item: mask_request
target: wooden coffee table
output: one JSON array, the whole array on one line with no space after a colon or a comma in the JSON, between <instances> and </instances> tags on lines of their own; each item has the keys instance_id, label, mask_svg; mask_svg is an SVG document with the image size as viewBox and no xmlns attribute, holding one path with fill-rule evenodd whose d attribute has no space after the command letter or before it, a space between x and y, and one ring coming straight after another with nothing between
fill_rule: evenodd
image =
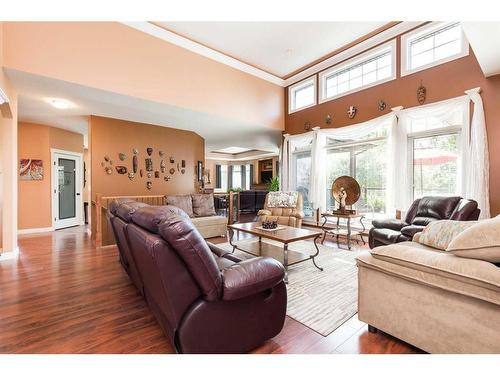
<instances>
[{"instance_id":1,"label":"wooden coffee table","mask_svg":"<svg viewBox=\"0 0 500 375\"><path fill-rule=\"evenodd\" d=\"M258 222L227 225L230 235L229 242L233 248L232 252L236 249L255 256L269 256L281 262L285 268L285 282L288 283L288 266L303 262L311 259L315 267L322 271L324 270L316 264L315 257L319 255L319 249L316 241L320 238L322 233L300 228L286 226L285 228L272 231L258 229L262 224ZM297 251L288 249L288 244L294 242L303 241L301 240L313 239L313 243L316 250L316 254L310 255ZM241 242L237 244L233 242L234 231L248 233L258 237L258 241L250 242ZM282 243L282 247L262 241L262 237Z\"/></svg>"}]
</instances>

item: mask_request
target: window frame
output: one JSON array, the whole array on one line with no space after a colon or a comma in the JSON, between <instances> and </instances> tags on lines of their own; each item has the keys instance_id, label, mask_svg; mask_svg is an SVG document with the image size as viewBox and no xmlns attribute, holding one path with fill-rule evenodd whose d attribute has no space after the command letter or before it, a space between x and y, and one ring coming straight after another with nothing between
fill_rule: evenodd
<instances>
[{"instance_id":1,"label":"window frame","mask_svg":"<svg viewBox=\"0 0 500 375\"><path fill-rule=\"evenodd\" d=\"M319 104L323 103L357 92L385 83L397 79L397 42L395 38L379 46L364 52L339 64L336 65L319 73ZM380 54L386 49L390 49L391 59L391 75L384 79L335 95L326 98L326 81L328 77L343 70L356 65L361 64L364 60L368 60Z\"/></svg>"},{"instance_id":2,"label":"window frame","mask_svg":"<svg viewBox=\"0 0 500 375\"><path fill-rule=\"evenodd\" d=\"M289 114L300 111L304 109L312 107L317 105L317 82L316 75L315 75L308 78L298 82L288 87L288 112ZM305 87L310 85L312 82L313 88L313 95L314 99L312 104L308 105L298 108L292 108L295 103L295 92Z\"/></svg>"},{"instance_id":3,"label":"window frame","mask_svg":"<svg viewBox=\"0 0 500 375\"><path fill-rule=\"evenodd\" d=\"M445 127L421 131L407 134L407 167L408 173L407 177L409 182L408 186L409 192L409 196L413 202L415 198L414 163L414 141L417 139L428 138L436 136L455 135L458 137L457 148L458 159L457 166L457 189L460 190L460 183L459 179L461 166L464 161L463 159L462 138L462 126L449 126Z\"/></svg>"},{"instance_id":4,"label":"window frame","mask_svg":"<svg viewBox=\"0 0 500 375\"><path fill-rule=\"evenodd\" d=\"M457 23L460 24L460 22L453 21L451 22L443 22L435 21L437 22L432 22L427 25L405 34L401 36L401 56L400 75L402 77L428 69L469 55L469 43L461 25L462 40L460 53L444 58L432 62L413 69L409 67L411 60L410 55L411 49L408 47L412 40L423 37L450 26Z\"/></svg>"},{"instance_id":5,"label":"window frame","mask_svg":"<svg viewBox=\"0 0 500 375\"><path fill-rule=\"evenodd\" d=\"M290 190L296 191L297 189L297 160L300 156L309 155L308 157L311 159L311 169L312 167L312 148L309 144L309 146L297 149L291 152L292 156L292 172L291 176L292 180L292 189ZM308 208L304 203L304 209ZM314 217L314 212L312 216L305 216L308 217ZM303 197L305 203L306 197ZM308 200L309 202L309 197L307 197L307 202ZM309 191L310 189L310 184L308 189ZM312 208L311 206L311 210L314 211Z\"/></svg>"}]
</instances>

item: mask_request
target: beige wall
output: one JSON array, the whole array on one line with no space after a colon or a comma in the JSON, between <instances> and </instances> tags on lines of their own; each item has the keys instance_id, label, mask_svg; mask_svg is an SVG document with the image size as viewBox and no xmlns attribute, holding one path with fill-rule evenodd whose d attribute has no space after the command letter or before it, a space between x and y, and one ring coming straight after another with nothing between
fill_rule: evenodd
<instances>
[{"instance_id":1,"label":"beige wall","mask_svg":"<svg viewBox=\"0 0 500 375\"><path fill-rule=\"evenodd\" d=\"M4 26L5 61L6 67L145 99L151 100L247 123L252 123L278 129L284 129L283 88L263 80L121 24L112 22L6 22Z\"/></svg>"},{"instance_id":2,"label":"beige wall","mask_svg":"<svg viewBox=\"0 0 500 375\"><path fill-rule=\"evenodd\" d=\"M32 181L18 180L18 229L48 228L52 226L51 189L51 148L68 151L83 153L83 135L57 128L44 125L20 122L18 126L18 169L20 158L39 159L43 160L44 172L44 176L43 180L37 181Z\"/></svg>"},{"instance_id":3,"label":"beige wall","mask_svg":"<svg viewBox=\"0 0 500 375\"><path fill-rule=\"evenodd\" d=\"M490 202L492 215L500 214L500 149L496 144L500 139L500 75L489 78L485 78L475 57L472 49L470 55L426 70L403 77L399 75L400 60L398 55L398 78L392 81L348 95L290 114L286 114L286 132L292 134L304 133L304 123L309 122L314 126L319 126L323 128L340 127L362 122L382 115L389 112L392 107L402 106L406 108L418 106L416 91L422 81L427 90L427 104L463 95L465 90L481 86L487 127L490 158ZM353 119L348 119L347 112L350 105L356 106L358 110L357 116ZM377 104L380 99L384 100L387 106L385 111L378 111ZM329 113L333 118L333 125L325 125L325 118ZM287 108L286 99L283 108Z\"/></svg>"}]
</instances>

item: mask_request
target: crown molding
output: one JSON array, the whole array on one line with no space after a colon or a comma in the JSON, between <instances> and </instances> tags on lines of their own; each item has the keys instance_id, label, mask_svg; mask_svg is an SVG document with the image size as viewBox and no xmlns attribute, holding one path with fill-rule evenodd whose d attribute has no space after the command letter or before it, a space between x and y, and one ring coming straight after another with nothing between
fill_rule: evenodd
<instances>
[{"instance_id":1,"label":"crown molding","mask_svg":"<svg viewBox=\"0 0 500 375\"><path fill-rule=\"evenodd\" d=\"M3 103L8 103L9 101L9 99L7 95L2 89L1 87L0 89L0 105L5 104Z\"/></svg>"},{"instance_id":2,"label":"crown molding","mask_svg":"<svg viewBox=\"0 0 500 375\"><path fill-rule=\"evenodd\" d=\"M213 60L272 83L282 87L287 87L332 66L394 38L425 23L422 21L415 22L411 21L403 21L381 32L374 35L359 43L312 66L305 69L286 79L277 76L220 52L187 38L165 29L150 22L145 21L143 22L122 22L122 24L153 36Z\"/></svg>"}]
</instances>

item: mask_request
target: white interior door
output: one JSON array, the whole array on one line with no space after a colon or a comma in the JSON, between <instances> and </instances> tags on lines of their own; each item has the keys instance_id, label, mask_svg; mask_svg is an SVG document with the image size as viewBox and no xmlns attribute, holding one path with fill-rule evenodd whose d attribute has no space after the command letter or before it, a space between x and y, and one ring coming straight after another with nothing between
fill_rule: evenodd
<instances>
[{"instance_id":1,"label":"white interior door","mask_svg":"<svg viewBox=\"0 0 500 375\"><path fill-rule=\"evenodd\" d=\"M83 224L82 218L83 204L82 196L83 184L83 173L82 175L83 158L83 154L57 150L52 150L52 189L53 197L52 201L53 223L54 230Z\"/></svg>"}]
</instances>

